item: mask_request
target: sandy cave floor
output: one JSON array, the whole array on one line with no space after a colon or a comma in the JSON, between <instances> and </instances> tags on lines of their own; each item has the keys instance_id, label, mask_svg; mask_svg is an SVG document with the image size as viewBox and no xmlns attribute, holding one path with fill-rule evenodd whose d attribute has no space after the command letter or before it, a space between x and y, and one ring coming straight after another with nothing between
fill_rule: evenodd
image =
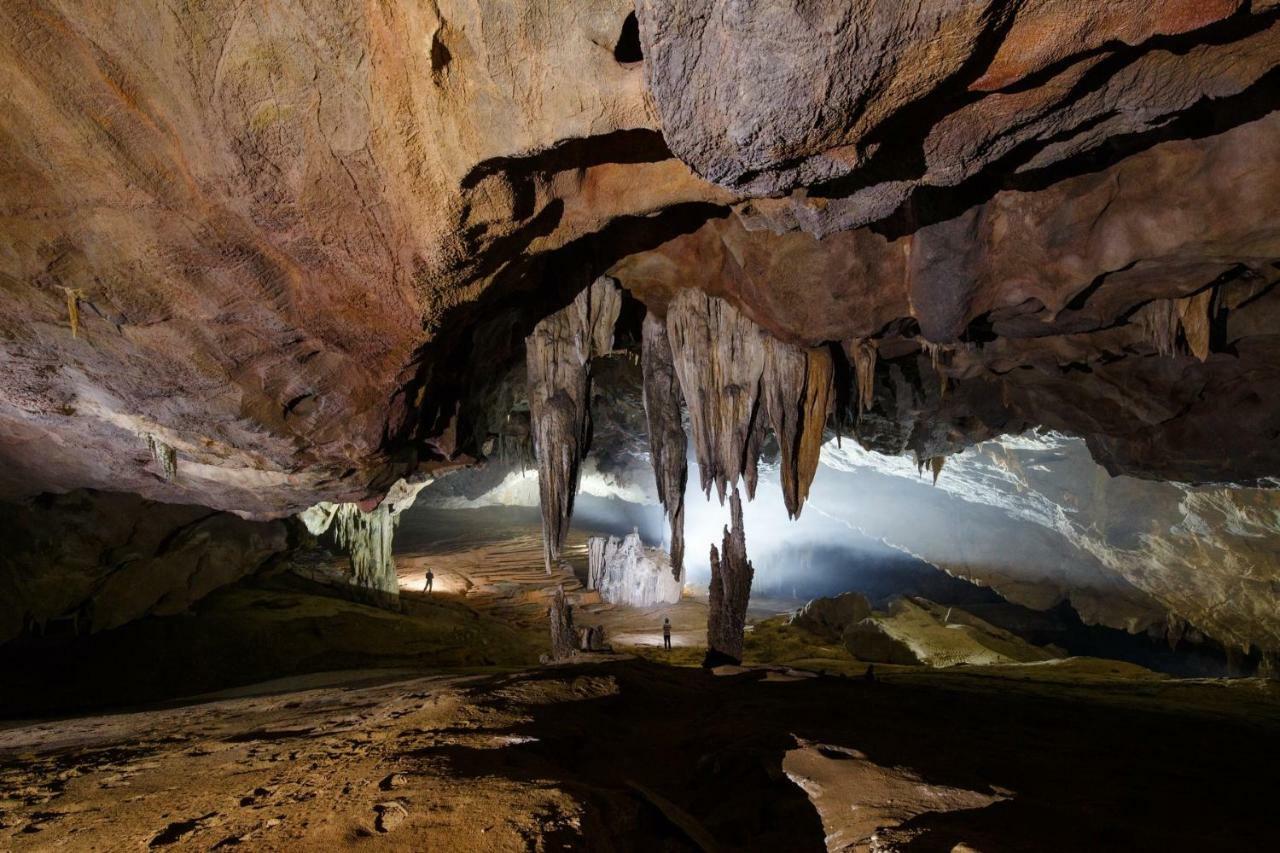
<instances>
[{"instance_id":1,"label":"sandy cave floor","mask_svg":"<svg viewBox=\"0 0 1280 853\"><path fill-rule=\"evenodd\" d=\"M125 630L82 666L104 678L114 657L146 649L166 679L192 658L241 660L241 675L327 669L164 703L0 725L0 850L325 850L355 848L421 850L1099 850L1268 849L1276 831L1270 779L1280 755L1280 687L1262 680L1178 680L1114 661L1079 659L1032 665L929 669L877 666L878 682L863 680L865 665L774 615L790 602L754 602L745 669L701 671L706 607L696 596L651 612L598 604L573 575L546 576L533 531L486 530L432 543L398 557L404 601L401 614L324 597L309 585L279 578L216 594L198 616ZM532 665L546 644L545 597L559 583L578 599L578 624L604 624L618 654L551 668ZM660 649L660 616L672 617L676 649ZM434 594L420 592L427 566L437 575ZM569 557L580 561L583 539L575 535Z\"/></svg>"}]
</instances>

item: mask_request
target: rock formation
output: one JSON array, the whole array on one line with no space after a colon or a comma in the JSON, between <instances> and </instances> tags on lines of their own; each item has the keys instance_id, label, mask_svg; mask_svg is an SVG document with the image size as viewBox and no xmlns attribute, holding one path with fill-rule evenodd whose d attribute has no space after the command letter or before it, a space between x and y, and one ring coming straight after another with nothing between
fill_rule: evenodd
<instances>
[{"instance_id":1,"label":"rock formation","mask_svg":"<svg viewBox=\"0 0 1280 853\"><path fill-rule=\"evenodd\" d=\"M558 563L573 510L574 499L578 488L581 462L591 442L590 383L590 360L612 350L613 332L621 304L621 296L614 281L601 277L576 297L570 305L540 322L526 341L526 361L528 372L528 394L535 452L538 460L540 502L543 516L544 558L548 574Z\"/></svg>"},{"instance_id":2,"label":"rock formation","mask_svg":"<svg viewBox=\"0 0 1280 853\"><path fill-rule=\"evenodd\" d=\"M746 553L740 498L736 486L730 495L731 526L724 529L722 547L719 552L712 544L710 553L711 575L709 587L707 632L709 644L703 666L714 666L724 663L740 663L742 659L746 617L754 571Z\"/></svg>"},{"instance_id":3,"label":"rock formation","mask_svg":"<svg viewBox=\"0 0 1280 853\"><path fill-rule=\"evenodd\" d=\"M285 522L254 522L200 507L158 503L134 495L83 490L18 504L0 504L0 537L6 544L0 551L0 644L19 635L27 618L53 635L106 631L147 615L165 616L186 611L212 591L254 573L288 551L289 537Z\"/></svg>"},{"instance_id":4,"label":"rock formation","mask_svg":"<svg viewBox=\"0 0 1280 853\"><path fill-rule=\"evenodd\" d=\"M684 501L687 478L687 441L682 422L682 400L676 375L666 324L651 313L647 313L642 328L642 348L643 394L649 449L659 499L667 514L671 539L670 555L672 572L678 580L683 570L684 541Z\"/></svg>"},{"instance_id":5,"label":"rock formation","mask_svg":"<svg viewBox=\"0 0 1280 853\"><path fill-rule=\"evenodd\" d=\"M802 348L775 339L723 299L688 290L678 295L669 307L667 321L676 373L688 408L702 488L709 495L713 484L722 503L727 489L743 480L749 498L754 495L758 474L758 463L767 425L771 425L780 447L782 484L792 518L799 515L815 471L832 400L833 362L826 348Z\"/></svg>"},{"instance_id":6,"label":"rock formation","mask_svg":"<svg viewBox=\"0 0 1280 853\"><path fill-rule=\"evenodd\" d=\"M790 517L798 517L817 469L820 451L826 429L832 394L833 366L830 353L824 348L799 349L769 338L766 350L765 372L763 378L763 402L780 449L780 475L785 503Z\"/></svg>"},{"instance_id":7,"label":"rock formation","mask_svg":"<svg viewBox=\"0 0 1280 853\"><path fill-rule=\"evenodd\" d=\"M393 551L394 532L402 512L412 506L419 491L426 483L411 485L401 480L396 483L375 507L367 509L357 504L319 504L299 514L299 518L313 536L321 536L330 533L336 545L347 553L352 571L351 584L381 596L399 597L399 587Z\"/></svg>"},{"instance_id":8,"label":"rock formation","mask_svg":"<svg viewBox=\"0 0 1280 853\"><path fill-rule=\"evenodd\" d=\"M962 664L977 665L1044 661L1058 657L1054 653L1034 646L1017 636L955 607L946 607L920 598L904 597L893 601L887 613L877 613L847 626L842 635L843 644L854 657L868 662L944 667Z\"/></svg>"},{"instance_id":9,"label":"rock formation","mask_svg":"<svg viewBox=\"0 0 1280 853\"><path fill-rule=\"evenodd\" d=\"M811 600L793 614L790 623L828 640L838 640L849 626L857 623L871 615L871 607L865 596L851 591L832 597L824 597Z\"/></svg>"},{"instance_id":10,"label":"rock formation","mask_svg":"<svg viewBox=\"0 0 1280 853\"><path fill-rule=\"evenodd\" d=\"M580 645L573 622L571 605L568 604L562 587L558 586L553 594L548 611L551 647L550 661L565 661L572 658Z\"/></svg>"},{"instance_id":11,"label":"rock formation","mask_svg":"<svg viewBox=\"0 0 1280 853\"><path fill-rule=\"evenodd\" d=\"M46 0L12 0L0 13L0 78L4 101L0 193L0 498L108 489L267 521L322 503L375 508L398 478L431 476L490 458L518 464L537 443L547 520L547 565L557 557L590 430L584 370L596 329L575 340L563 307L569 296L608 274L665 323L705 491L754 486L767 427L778 439L787 510L803 507L826 407L855 387L861 443L934 461L976 442L1040 426L1081 439L1107 472L1181 484L1271 486L1280 470L1280 288L1280 6L1273 0L1122 0L1084 5L1052 0L716 3L711 0L613 0L308 7L211 0L176 15L155 0L128 0L72 10ZM1184 594L1124 556L1125 605L1139 584L1234 638L1274 638L1268 587L1251 603L1207 591L1254 588L1244 563L1227 555L1200 566ZM650 423L651 453L671 528L676 569L682 563L673 384L647 370L662 423ZM903 385L921 386L919 361L930 366L927 412L907 423Z\"/></svg>"},{"instance_id":12,"label":"rock formation","mask_svg":"<svg viewBox=\"0 0 1280 853\"><path fill-rule=\"evenodd\" d=\"M589 564L587 590L599 590L602 599L607 602L645 608L661 604L674 604L680 601L683 590L683 575L672 567L664 551L658 548L645 548L637 531L620 539L616 537L591 537L588 541Z\"/></svg>"}]
</instances>

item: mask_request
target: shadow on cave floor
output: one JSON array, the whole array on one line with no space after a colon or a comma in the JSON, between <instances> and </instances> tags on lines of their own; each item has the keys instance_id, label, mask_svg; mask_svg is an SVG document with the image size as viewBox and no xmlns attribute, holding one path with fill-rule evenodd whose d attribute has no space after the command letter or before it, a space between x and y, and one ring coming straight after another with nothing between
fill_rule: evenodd
<instances>
[{"instance_id":1,"label":"shadow on cave floor","mask_svg":"<svg viewBox=\"0 0 1280 853\"><path fill-rule=\"evenodd\" d=\"M1085 850L1266 849L1273 832L1266 775L1280 757L1279 718L1216 719L1158 705L1116 707L1079 695L1054 698L1029 689L955 690L944 682L821 678L781 684L762 681L760 672L720 678L701 671L630 662L598 669L618 680L616 696L526 707L531 720L510 730L526 742L498 752L451 746L425 751L446 756L453 774L561 781L598 798L597 818L610 833L629 829L609 824L610 798L638 790L654 790L716 838L723 848L745 850L823 850L821 826L806 796L782 771L783 754L796 747L796 738L857 750L882 767L908 768L928 783L982 792L1007 788L1010 798L981 809L921 815L903 827L912 838L900 849L949 851L961 841L981 850ZM566 670L549 670L510 679L521 685L565 678Z\"/></svg>"},{"instance_id":2,"label":"shadow on cave floor","mask_svg":"<svg viewBox=\"0 0 1280 853\"><path fill-rule=\"evenodd\" d=\"M886 671L878 682L828 676L778 680L785 672L759 669L727 675L627 659L473 677L416 678L379 685L318 686L265 698L226 699L181 709L51 722L0 731L0 787L16 792L0 805L0 841L36 823L41 843L115 844L180 839L187 848L251 842L255 849L327 849L356 845L392 849L821 850L834 828L823 824L905 793L917 801L880 837L903 851L949 851L962 842L980 851L1268 849L1274 828L1269 778L1280 756L1276 687L1253 680L1184 683L1159 694L1146 682L1059 679L1057 686L988 674ZM400 826L382 834L374 820L388 808L404 809ZM827 775L796 778L797 750ZM942 809L958 792L971 804L949 812Z\"/></svg>"}]
</instances>

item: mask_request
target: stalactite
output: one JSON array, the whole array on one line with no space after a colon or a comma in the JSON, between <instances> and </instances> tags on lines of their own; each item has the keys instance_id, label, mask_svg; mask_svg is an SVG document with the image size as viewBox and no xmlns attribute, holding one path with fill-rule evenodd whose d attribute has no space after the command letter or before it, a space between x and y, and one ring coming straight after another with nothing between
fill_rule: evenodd
<instances>
[{"instance_id":1,"label":"stalactite","mask_svg":"<svg viewBox=\"0 0 1280 853\"><path fill-rule=\"evenodd\" d=\"M1210 353L1211 320L1216 298L1216 288L1210 287L1188 297L1177 300L1178 314L1187 346L1191 353L1202 362L1206 361Z\"/></svg>"},{"instance_id":2,"label":"stalactite","mask_svg":"<svg viewBox=\"0 0 1280 853\"><path fill-rule=\"evenodd\" d=\"M754 572L746 552L741 503L738 491L735 487L730 498L731 526L724 529L721 552L712 544L710 551L711 573L708 604L708 647L703 666L714 666L723 663L740 663L742 659L747 608Z\"/></svg>"},{"instance_id":3,"label":"stalactite","mask_svg":"<svg viewBox=\"0 0 1280 853\"><path fill-rule=\"evenodd\" d=\"M701 488L708 496L713 483L722 504L728 487L746 475L749 496L754 492L754 470L757 454L750 451L758 445L760 382L764 368L766 334L724 300L693 290L684 290L675 297L668 309L667 325L674 366L688 408L695 453L699 464Z\"/></svg>"},{"instance_id":4,"label":"stalactite","mask_svg":"<svg viewBox=\"0 0 1280 853\"><path fill-rule=\"evenodd\" d=\"M1176 302L1171 299L1159 299L1150 303L1138 313L1138 318L1148 339L1161 356L1173 356L1178 354L1178 335L1180 324Z\"/></svg>"},{"instance_id":5,"label":"stalactite","mask_svg":"<svg viewBox=\"0 0 1280 853\"><path fill-rule=\"evenodd\" d=\"M545 567L549 574L560 559L578 487L581 461L589 448L591 430L590 411L590 360L612 350L613 331L621 306L621 294L613 280L601 276L564 309L542 320L526 340L527 381L534 448L538 462L540 502L542 511Z\"/></svg>"},{"instance_id":6,"label":"stalactite","mask_svg":"<svg viewBox=\"0 0 1280 853\"><path fill-rule=\"evenodd\" d=\"M874 384L875 370L878 357L878 349L874 339L865 338L850 342L846 349L854 365L857 388L857 398L859 413L869 411L874 401Z\"/></svg>"},{"instance_id":7,"label":"stalactite","mask_svg":"<svg viewBox=\"0 0 1280 853\"><path fill-rule=\"evenodd\" d=\"M684 536L684 494L687 481L687 440L683 427L681 413L681 399L666 324L651 313L644 320L642 334L642 367L645 408L650 452L659 498L666 512L671 532L671 563L675 579L680 580L683 566Z\"/></svg>"},{"instance_id":8,"label":"stalactite","mask_svg":"<svg viewBox=\"0 0 1280 853\"><path fill-rule=\"evenodd\" d=\"M555 661L566 661L574 656L577 644L570 605L568 605L562 585L557 587L552 597L549 613L551 647L550 660Z\"/></svg>"},{"instance_id":9,"label":"stalactite","mask_svg":"<svg viewBox=\"0 0 1280 853\"><path fill-rule=\"evenodd\" d=\"M932 481L934 486L936 486L940 475L943 469L945 461L945 456L935 456L930 458L929 465L932 475Z\"/></svg>"},{"instance_id":10,"label":"stalactite","mask_svg":"<svg viewBox=\"0 0 1280 853\"><path fill-rule=\"evenodd\" d=\"M171 482L176 481L177 471L177 458L175 449L152 434L146 434L146 440L151 456L160 469L165 479Z\"/></svg>"},{"instance_id":11,"label":"stalactite","mask_svg":"<svg viewBox=\"0 0 1280 853\"><path fill-rule=\"evenodd\" d=\"M78 338L79 326L79 302L85 298L85 292L79 289L63 287L65 295L68 314L68 321L73 338Z\"/></svg>"},{"instance_id":12,"label":"stalactite","mask_svg":"<svg viewBox=\"0 0 1280 853\"><path fill-rule=\"evenodd\" d=\"M1160 356L1176 356L1188 351L1202 362L1207 360L1210 354L1212 313L1216 304L1217 287L1209 287L1188 297L1173 299L1154 300L1137 312L1136 317L1147 338Z\"/></svg>"},{"instance_id":13,"label":"stalactite","mask_svg":"<svg viewBox=\"0 0 1280 853\"><path fill-rule=\"evenodd\" d=\"M332 521L334 541L348 553L355 585L390 595L398 595L399 587L392 550L394 532L399 516L384 502L370 512L364 512L355 504L342 504L338 506Z\"/></svg>"},{"instance_id":14,"label":"stalactite","mask_svg":"<svg viewBox=\"0 0 1280 853\"><path fill-rule=\"evenodd\" d=\"M322 503L312 506L298 515L310 533L318 537L332 530L333 542L347 553L352 571L352 584L389 596L398 596L399 588L393 552L394 532L402 512L412 506L420 490L428 484L429 480L412 484L400 479L388 491L381 502L371 511L364 511L355 503Z\"/></svg>"},{"instance_id":15,"label":"stalactite","mask_svg":"<svg viewBox=\"0 0 1280 853\"><path fill-rule=\"evenodd\" d=\"M762 384L764 403L781 451L780 477L785 504L792 519L799 516L816 471L831 400L833 365L829 351L823 348L805 349L781 343L771 338L766 341L765 373Z\"/></svg>"}]
</instances>

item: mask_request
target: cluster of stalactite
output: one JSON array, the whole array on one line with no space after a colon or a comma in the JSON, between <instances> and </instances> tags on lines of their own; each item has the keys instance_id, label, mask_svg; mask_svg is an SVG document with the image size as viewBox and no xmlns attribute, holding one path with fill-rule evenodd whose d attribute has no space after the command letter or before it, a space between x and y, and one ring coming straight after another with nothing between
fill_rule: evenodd
<instances>
[{"instance_id":1,"label":"cluster of stalactite","mask_svg":"<svg viewBox=\"0 0 1280 853\"><path fill-rule=\"evenodd\" d=\"M621 306L621 293L614 281L602 276L577 296L571 305L541 321L526 339L527 382L533 439L538 466L545 563L548 574L560 560L579 483L581 462L590 445L590 360L612 350L613 332Z\"/></svg>"},{"instance_id":2,"label":"cluster of stalactite","mask_svg":"<svg viewBox=\"0 0 1280 853\"><path fill-rule=\"evenodd\" d=\"M724 663L740 663L742 659L747 608L753 576L753 568L747 557L740 496L735 487L730 498L731 526L724 529L722 546L719 552L713 544L710 550L711 575L708 604L708 647L704 665L712 666Z\"/></svg>"},{"instance_id":3,"label":"cluster of stalactite","mask_svg":"<svg viewBox=\"0 0 1280 853\"><path fill-rule=\"evenodd\" d=\"M1185 349L1201 361L1207 360L1211 349L1211 322L1216 300L1216 288L1210 287L1188 297L1173 299L1161 299L1150 302L1137 313L1137 318L1154 348L1161 356L1174 356L1184 353L1182 345L1185 341Z\"/></svg>"},{"instance_id":4,"label":"cluster of stalactite","mask_svg":"<svg viewBox=\"0 0 1280 853\"><path fill-rule=\"evenodd\" d=\"M673 575L679 581L683 567L684 541L684 496L687 479L687 441L682 422L682 399L675 371L666 324L650 312L645 318L642 331L642 353L643 397L647 423L650 454L659 499L667 515L671 534L670 555Z\"/></svg>"},{"instance_id":5,"label":"cluster of stalactite","mask_svg":"<svg viewBox=\"0 0 1280 853\"><path fill-rule=\"evenodd\" d=\"M398 596L398 581L392 552L394 531L399 516L383 503L370 512L363 512L356 504L342 504L337 507L332 523L334 541L348 553L353 573L353 581L356 586Z\"/></svg>"},{"instance_id":6,"label":"cluster of stalactite","mask_svg":"<svg viewBox=\"0 0 1280 853\"><path fill-rule=\"evenodd\" d=\"M334 543L348 555L352 573L351 581L353 585L382 594L398 596L399 588L393 552L394 532L402 512L412 505L418 493L427 483L410 484L401 479L395 483L376 507L368 512L355 503L320 503L300 513L298 517L311 534L318 537L331 531Z\"/></svg>"},{"instance_id":7,"label":"cluster of stalactite","mask_svg":"<svg viewBox=\"0 0 1280 853\"><path fill-rule=\"evenodd\" d=\"M667 327L675 372L687 405L702 489L708 496L713 484L722 503L728 488L742 480L749 498L754 496L758 475L758 461L767 428L772 427L780 446L782 487L789 514L798 516L817 468L819 452L831 405L834 368L830 352L826 347L806 348L776 340L725 301L697 291L683 291L668 306Z\"/></svg>"}]
</instances>

